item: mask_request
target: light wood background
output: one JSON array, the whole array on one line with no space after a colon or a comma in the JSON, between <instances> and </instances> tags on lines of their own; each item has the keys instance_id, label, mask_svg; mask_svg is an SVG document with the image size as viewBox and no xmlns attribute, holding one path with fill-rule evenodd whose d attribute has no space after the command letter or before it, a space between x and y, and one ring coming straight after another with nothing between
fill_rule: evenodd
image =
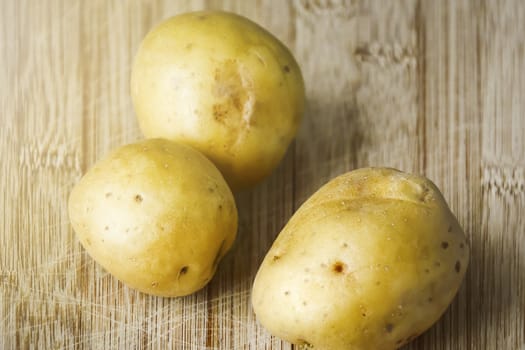
<instances>
[{"instance_id":1,"label":"light wood background","mask_svg":"<svg viewBox=\"0 0 525 350\"><path fill-rule=\"evenodd\" d=\"M309 0L281 1L69 0L0 0L0 349L291 349L291 345L270 336L255 320L249 302L251 283L262 257L286 221L304 200L331 177L361 166L388 166L427 175L440 187L471 241L472 257L466 279L455 301L439 322L405 349L525 349L525 1L385 1ZM241 225L235 247L221 264L217 275L206 288L191 296L175 299L151 297L128 289L102 270L80 247L68 222L66 200L71 187L94 162L112 148L140 138L129 95L130 64L141 39L156 22L180 12L205 8L234 10L265 26L292 49L304 72L308 98L307 111L299 135L276 172L257 188L237 196Z\"/></svg>"}]
</instances>

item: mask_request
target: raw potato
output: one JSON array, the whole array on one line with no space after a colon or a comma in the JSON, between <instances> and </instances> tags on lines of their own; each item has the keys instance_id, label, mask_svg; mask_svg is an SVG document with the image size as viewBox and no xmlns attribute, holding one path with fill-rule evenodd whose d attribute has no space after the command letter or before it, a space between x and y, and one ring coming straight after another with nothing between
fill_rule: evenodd
<instances>
[{"instance_id":1,"label":"raw potato","mask_svg":"<svg viewBox=\"0 0 525 350\"><path fill-rule=\"evenodd\" d=\"M69 215L79 240L91 256L109 272L124 283L143 292L160 296L180 296L189 294L203 287L212 277L220 260L230 248L235 238L237 229L237 211L233 196L222 176L213 164L198 152L186 146L162 139L151 139L121 147L99 162L84 176L72 191L69 200Z\"/></svg>"},{"instance_id":2,"label":"raw potato","mask_svg":"<svg viewBox=\"0 0 525 350\"><path fill-rule=\"evenodd\" d=\"M146 137L162 137L188 144L200 151L215 163L231 186L236 189L252 186L270 174L280 161L294 136L302 117L304 105L304 85L300 69L290 51L277 39L261 27L244 17L224 12L207 11L182 14L165 21L153 29L143 40L136 56L132 70L131 91L134 106L141 129Z\"/></svg>"},{"instance_id":3,"label":"raw potato","mask_svg":"<svg viewBox=\"0 0 525 350\"><path fill-rule=\"evenodd\" d=\"M267 254L258 272L253 286L252 303L258 319L271 333L292 343L309 344L314 348L336 350L395 349L412 340L436 322L451 302L463 279L469 259L469 249L463 232L437 187L426 178L407 174L391 169L369 168L350 172L329 182L302 205L282 231Z\"/></svg>"}]
</instances>

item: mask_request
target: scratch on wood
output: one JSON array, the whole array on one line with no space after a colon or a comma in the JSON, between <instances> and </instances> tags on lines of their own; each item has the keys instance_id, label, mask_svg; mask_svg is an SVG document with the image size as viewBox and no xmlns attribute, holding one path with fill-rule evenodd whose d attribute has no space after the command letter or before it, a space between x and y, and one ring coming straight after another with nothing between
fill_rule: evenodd
<instances>
[{"instance_id":1,"label":"scratch on wood","mask_svg":"<svg viewBox=\"0 0 525 350\"><path fill-rule=\"evenodd\" d=\"M52 168L55 169L71 169L81 174L81 169L80 154L76 148L70 148L66 146L61 146L51 149L39 150L35 145L25 145L20 148L19 153L19 162L21 166L31 170L46 169Z\"/></svg>"},{"instance_id":2,"label":"scratch on wood","mask_svg":"<svg viewBox=\"0 0 525 350\"><path fill-rule=\"evenodd\" d=\"M372 43L361 45L355 49L354 54L358 62L374 63L382 67L385 67L395 65L408 66L415 67L416 63L416 48L412 47L403 47L397 43L391 44L381 44L377 42L372 42Z\"/></svg>"},{"instance_id":3,"label":"scratch on wood","mask_svg":"<svg viewBox=\"0 0 525 350\"><path fill-rule=\"evenodd\" d=\"M483 167L482 182L483 187L490 191L500 194L505 194L513 196L521 195L525 193L525 167L516 166L516 167L509 166L505 167L492 165Z\"/></svg>"},{"instance_id":4,"label":"scratch on wood","mask_svg":"<svg viewBox=\"0 0 525 350\"><path fill-rule=\"evenodd\" d=\"M315 18L320 16L327 17L337 17L347 19L355 16L358 8L358 1L354 0L295 0L294 5L297 12L305 17Z\"/></svg>"}]
</instances>

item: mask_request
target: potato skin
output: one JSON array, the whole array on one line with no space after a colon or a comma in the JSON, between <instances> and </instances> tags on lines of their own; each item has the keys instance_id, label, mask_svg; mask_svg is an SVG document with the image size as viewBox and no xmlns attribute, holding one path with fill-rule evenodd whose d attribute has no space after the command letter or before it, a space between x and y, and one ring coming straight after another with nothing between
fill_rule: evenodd
<instances>
[{"instance_id":1,"label":"potato skin","mask_svg":"<svg viewBox=\"0 0 525 350\"><path fill-rule=\"evenodd\" d=\"M118 148L96 164L83 177L71 192L69 200L69 217L78 238L88 253L110 273L129 286L145 293L161 296L180 296L190 294L203 287L212 277L220 260L231 247L237 233L237 211L232 193L217 168L200 153L191 148L164 139L150 139Z\"/></svg>"},{"instance_id":2,"label":"potato skin","mask_svg":"<svg viewBox=\"0 0 525 350\"><path fill-rule=\"evenodd\" d=\"M228 12L202 11L179 15L162 22L148 33L141 44L134 61L131 80L131 94L140 127L146 137L162 137L188 144L201 152L214 162L233 189L242 189L253 185L269 175L283 157L301 121L304 107L304 84L300 69L290 51L277 39L261 27L246 18Z\"/></svg>"},{"instance_id":3,"label":"potato skin","mask_svg":"<svg viewBox=\"0 0 525 350\"><path fill-rule=\"evenodd\" d=\"M402 346L426 330L439 319L454 297L464 276L469 261L469 249L462 230L437 187L428 179L390 169L368 168L350 172L336 178L325 185L302 205L282 231L267 254L256 276L253 288L252 302L257 318L271 333L292 343L308 344L317 349L394 349Z\"/></svg>"}]
</instances>

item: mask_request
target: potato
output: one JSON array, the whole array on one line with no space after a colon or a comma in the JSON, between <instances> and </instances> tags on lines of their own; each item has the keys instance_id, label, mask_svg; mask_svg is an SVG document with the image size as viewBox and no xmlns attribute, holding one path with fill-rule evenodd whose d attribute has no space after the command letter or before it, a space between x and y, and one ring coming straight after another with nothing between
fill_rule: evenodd
<instances>
[{"instance_id":1,"label":"potato","mask_svg":"<svg viewBox=\"0 0 525 350\"><path fill-rule=\"evenodd\" d=\"M469 249L462 230L437 187L426 178L407 174L391 169L369 168L350 172L329 182L302 205L282 231L267 254L256 276L253 288L252 303L258 320L273 334L293 343L306 344L319 349L395 349L412 340L431 326L443 313L457 292L466 270L469 258Z\"/></svg>"},{"instance_id":2,"label":"potato","mask_svg":"<svg viewBox=\"0 0 525 350\"><path fill-rule=\"evenodd\" d=\"M146 137L163 137L190 145L206 155L221 171L228 183L235 189L245 188L255 184L270 174L280 161L294 136L302 117L304 105L304 84L300 69L290 51L277 39L261 27L244 17L224 12L205 11L182 14L162 22L148 33L139 47L132 69L131 86L132 99L141 129Z\"/></svg>"},{"instance_id":3,"label":"potato","mask_svg":"<svg viewBox=\"0 0 525 350\"><path fill-rule=\"evenodd\" d=\"M72 225L81 243L92 257L110 273L129 286L143 292L160 296L180 296L189 294L205 286L214 274L218 263L230 248L235 238L237 229L237 211L232 193L217 168L201 154L189 147L161 139L150 139L118 148L88 171L71 192L69 200L69 214Z\"/></svg>"}]
</instances>

